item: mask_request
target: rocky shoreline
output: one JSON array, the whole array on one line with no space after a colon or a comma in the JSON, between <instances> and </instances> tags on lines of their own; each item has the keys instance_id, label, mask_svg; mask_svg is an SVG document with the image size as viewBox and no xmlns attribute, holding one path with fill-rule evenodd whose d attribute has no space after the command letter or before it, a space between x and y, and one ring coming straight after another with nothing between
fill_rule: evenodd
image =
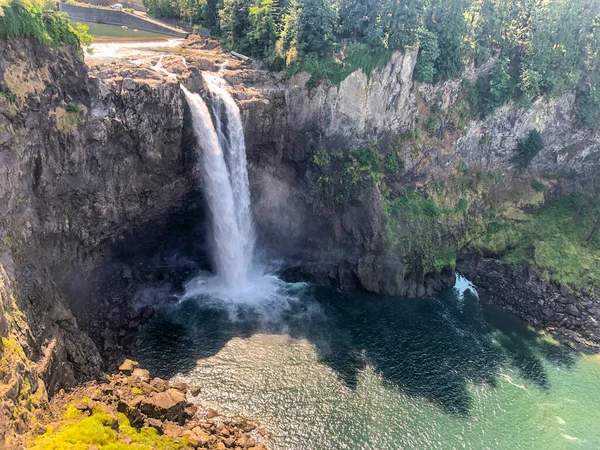
<instances>
[{"instance_id":1,"label":"rocky shoreline","mask_svg":"<svg viewBox=\"0 0 600 450\"><path fill-rule=\"evenodd\" d=\"M564 344L581 351L595 353L600 350L600 295L582 295L556 283L546 280L533 265L515 265L503 264L495 259L467 258L458 263L457 270L477 286L481 300L494 303L513 313L531 325L541 328L557 336Z\"/></svg>"},{"instance_id":2,"label":"rocky shoreline","mask_svg":"<svg viewBox=\"0 0 600 450\"><path fill-rule=\"evenodd\" d=\"M47 411L35 425L27 437L28 447L34 449L59 448L63 439L67 439L70 445L79 444L93 450L109 443L152 449L161 449L267 450L271 438L270 433L255 422L247 418L223 416L214 409L202 407L202 394L199 389L183 384L173 384L166 380L150 377L149 371L140 368L137 362L125 359L116 374L106 375L103 379L86 383L69 391L62 390L50 401Z\"/></svg>"}]
</instances>

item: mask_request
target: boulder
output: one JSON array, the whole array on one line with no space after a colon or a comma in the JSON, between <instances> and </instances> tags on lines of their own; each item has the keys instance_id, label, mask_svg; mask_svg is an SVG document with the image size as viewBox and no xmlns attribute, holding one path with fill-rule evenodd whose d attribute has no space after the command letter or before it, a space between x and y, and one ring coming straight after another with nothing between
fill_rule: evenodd
<instances>
[{"instance_id":1,"label":"boulder","mask_svg":"<svg viewBox=\"0 0 600 450\"><path fill-rule=\"evenodd\" d=\"M150 373L148 370L139 368L135 368L132 373L132 376L141 382L148 383L150 380Z\"/></svg>"},{"instance_id":2,"label":"boulder","mask_svg":"<svg viewBox=\"0 0 600 450\"><path fill-rule=\"evenodd\" d=\"M219 414L216 410L215 410L211 408L208 408L207 413L207 418L210 419L214 418L220 415Z\"/></svg>"},{"instance_id":3,"label":"boulder","mask_svg":"<svg viewBox=\"0 0 600 450\"><path fill-rule=\"evenodd\" d=\"M142 414L139 409L141 399L130 403L123 400L119 400L117 410L125 415L133 427L139 427L143 426L145 420Z\"/></svg>"},{"instance_id":4,"label":"boulder","mask_svg":"<svg viewBox=\"0 0 600 450\"><path fill-rule=\"evenodd\" d=\"M148 426L153 428L157 430L159 434L163 434L164 431L163 424L160 420L152 418L149 418L147 421Z\"/></svg>"},{"instance_id":5,"label":"boulder","mask_svg":"<svg viewBox=\"0 0 600 450\"><path fill-rule=\"evenodd\" d=\"M128 376L132 375L133 371L139 366L139 363L135 361L128 359L126 359L119 367L119 371L123 374Z\"/></svg>"},{"instance_id":6,"label":"boulder","mask_svg":"<svg viewBox=\"0 0 600 450\"><path fill-rule=\"evenodd\" d=\"M186 404L185 396L181 392L174 389L169 389L164 392L157 393L157 394L150 398L144 398L140 404L140 409L147 417L163 420L168 420L179 423L183 421Z\"/></svg>"}]
</instances>

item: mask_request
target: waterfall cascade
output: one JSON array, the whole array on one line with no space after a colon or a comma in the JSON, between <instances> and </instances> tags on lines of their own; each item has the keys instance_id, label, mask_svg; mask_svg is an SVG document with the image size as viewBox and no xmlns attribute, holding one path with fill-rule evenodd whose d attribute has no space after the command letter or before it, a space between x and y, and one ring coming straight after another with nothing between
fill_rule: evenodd
<instances>
[{"instance_id":1,"label":"waterfall cascade","mask_svg":"<svg viewBox=\"0 0 600 450\"><path fill-rule=\"evenodd\" d=\"M202 185L210 212L212 224L211 241L213 263L219 281L230 288L242 288L246 283L252 263L254 244L254 237L251 214L244 138L239 109L225 88L225 80L206 73L205 80L210 92L212 107L212 115L200 94L192 93L182 86L191 112L194 131L200 148Z\"/></svg>"},{"instance_id":2,"label":"waterfall cascade","mask_svg":"<svg viewBox=\"0 0 600 450\"><path fill-rule=\"evenodd\" d=\"M235 318L238 306L247 305L264 317L273 317L281 312L289 302L296 298L281 290L285 284L275 276L267 274L254 261L255 236L251 210L245 143L240 111L228 90L226 81L217 74L203 72L203 77L209 92L210 108L201 96L181 86L191 113L194 132L198 145L202 187L210 213L211 223L210 237L212 258L215 274L202 273L188 283L181 299L196 298L229 309L231 319ZM175 79L176 75L163 68L162 56L152 68Z\"/></svg>"}]
</instances>

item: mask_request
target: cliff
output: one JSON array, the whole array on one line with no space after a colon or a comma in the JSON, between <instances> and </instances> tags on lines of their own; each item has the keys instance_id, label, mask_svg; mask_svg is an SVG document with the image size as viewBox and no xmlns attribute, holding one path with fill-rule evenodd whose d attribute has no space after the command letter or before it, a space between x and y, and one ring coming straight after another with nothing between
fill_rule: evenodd
<instances>
[{"instance_id":1,"label":"cliff","mask_svg":"<svg viewBox=\"0 0 600 450\"><path fill-rule=\"evenodd\" d=\"M255 62L233 60L212 42L190 41L162 63L191 90L203 92L201 70L222 70L243 113L253 207L261 247L282 276L332 283L344 289L362 289L383 294L425 297L453 284L456 265L489 291L488 295L538 325L570 330L573 338L585 344L600 343L598 288L578 289L578 280L535 257L534 225L546 202L568 197L599 163L600 134L574 126L574 94L548 100L540 97L528 110L509 102L483 120L470 116L461 79L432 86L413 82L415 52L396 53L386 67L369 75L357 71L337 85L301 74L291 78L261 70ZM176 80L152 70L149 63L84 64L77 48L52 48L21 39L0 42L0 194L1 334L3 347L2 392L5 446L12 431L21 432L31 424L36 410L51 395L81 379L98 377L104 366L99 354L114 356L128 346L133 332L154 313L150 304L135 305L135 293L143 283L166 279L175 283L205 263L196 253L192 265L150 256L171 245L173 252L185 252L201 241L203 217L190 119ZM519 146L535 128L540 131L543 145L525 167L515 162ZM591 247L575 246L595 263L596 241ZM473 80L490 67L470 68L464 76ZM498 231L509 231L510 237L498 244ZM168 241L178 230L188 237Z\"/></svg>"},{"instance_id":2,"label":"cliff","mask_svg":"<svg viewBox=\"0 0 600 450\"><path fill-rule=\"evenodd\" d=\"M186 170L186 158L181 149L183 105L178 86L151 71L131 77L124 71L115 77L90 77L79 50L73 47L52 48L24 39L0 40L0 88L10 94L0 97L0 152L2 176L0 180L0 292L2 297L0 334L4 348L2 366L3 389L2 432L21 431L35 418L29 399L38 395L37 405L50 395L83 379L100 376L103 364L95 344L78 327L72 311L82 318L96 315L102 303L86 285L108 258L112 244L131 231L151 222L159 227L163 216L181 205L192 184ZM8 424L8 416L21 418Z\"/></svg>"}]
</instances>

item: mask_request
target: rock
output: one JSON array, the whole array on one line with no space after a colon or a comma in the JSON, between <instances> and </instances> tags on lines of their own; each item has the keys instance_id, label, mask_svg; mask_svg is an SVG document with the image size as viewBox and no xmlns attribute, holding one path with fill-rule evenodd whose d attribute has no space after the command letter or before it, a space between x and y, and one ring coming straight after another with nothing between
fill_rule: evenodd
<instances>
[{"instance_id":1,"label":"rock","mask_svg":"<svg viewBox=\"0 0 600 450\"><path fill-rule=\"evenodd\" d=\"M163 422L157 419L152 418L148 418L147 423L149 427L155 428L158 432L159 434L163 434L164 431L163 426Z\"/></svg>"},{"instance_id":2,"label":"rock","mask_svg":"<svg viewBox=\"0 0 600 450\"><path fill-rule=\"evenodd\" d=\"M579 310L578 309L574 304L571 303L567 305L565 309L567 313L573 316L579 316L580 314Z\"/></svg>"},{"instance_id":3,"label":"rock","mask_svg":"<svg viewBox=\"0 0 600 450\"><path fill-rule=\"evenodd\" d=\"M141 400L142 399L129 403L123 400L119 400L117 410L125 415L128 419L132 427L141 427L144 423L145 419L139 409L138 410Z\"/></svg>"},{"instance_id":4,"label":"rock","mask_svg":"<svg viewBox=\"0 0 600 450\"><path fill-rule=\"evenodd\" d=\"M206 415L208 419L211 419L219 416L220 414L215 410L211 408L208 408L207 413Z\"/></svg>"},{"instance_id":5,"label":"rock","mask_svg":"<svg viewBox=\"0 0 600 450\"><path fill-rule=\"evenodd\" d=\"M222 442L229 448L233 447L234 443L236 442L235 438L231 437L227 437L222 439Z\"/></svg>"},{"instance_id":6,"label":"rock","mask_svg":"<svg viewBox=\"0 0 600 450\"><path fill-rule=\"evenodd\" d=\"M237 439L237 444L243 448L247 448L251 447L255 445L255 441L251 437L244 435L243 435Z\"/></svg>"},{"instance_id":7,"label":"rock","mask_svg":"<svg viewBox=\"0 0 600 450\"><path fill-rule=\"evenodd\" d=\"M184 419L187 420L191 420L195 415L198 409L198 407L190 404L184 408Z\"/></svg>"},{"instance_id":8,"label":"rock","mask_svg":"<svg viewBox=\"0 0 600 450\"><path fill-rule=\"evenodd\" d=\"M128 376L132 375L133 371L140 365L137 362L129 359L126 359L119 367L119 371L123 374Z\"/></svg>"},{"instance_id":9,"label":"rock","mask_svg":"<svg viewBox=\"0 0 600 450\"><path fill-rule=\"evenodd\" d=\"M218 450L226 450L226 447L224 443L220 441L216 444L215 449Z\"/></svg>"},{"instance_id":10,"label":"rock","mask_svg":"<svg viewBox=\"0 0 600 450\"><path fill-rule=\"evenodd\" d=\"M150 380L150 373L148 370L139 368L135 368L132 373L132 377L136 378L137 380L141 382L148 383Z\"/></svg>"},{"instance_id":11,"label":"rock","mask_svg":"<svg viewBox=\"0 0 600 450\"><path fill-rule=\"evenodd\" d=\"M211 436L207 433L201 427L196 427L191 430L188 430L183 433L184 435L188 436L189 442L195 445L205 446L211 440Z\"/></svg>"},{"instance_id":12,"label":"rock","mask_svg":"<svg viewBox=\"0 0 600 450\"><path fill-rule=\"evenodd\" d=\"M199 387L191 387L189 390L190 394L195 397L199 395L201 392L201 388Z\"/></svg>"},{"instance_id":13,"label":"rock","mask_svg":"<svg viewBox=\"0 0 600 450\"><path fill-rule=\"evenodd\" d=\"M149 417L164 420L169 420L178 423L182 422L184 417L184 409L186 405L185 397L180 391L173 389L169 389L164 392L160 392L150 398L143 398L140 404L140 411Z\"/></svg>"},{"instance_id":14,"label":"rock","mask_svg":"<svg viewBox=\"0 0 600 450\"><path fill-rule=\"evenodd\" d=\"M150 385L159 391L162 392L169 388L169 382L160 378L154 378L150 383Z\"/></svg>"},{"instance_id":15,"label":"rock","mask_svg":"<svg viewBox=\"0 0 600 450\"><path fill-rule=\"evenodd\" d=\"M184 383L179 383L175 384L171 384L171 387L180 391L185 394L186 393L187 393L189 387L188 384Z\"/></svg>"}]
</instances>

